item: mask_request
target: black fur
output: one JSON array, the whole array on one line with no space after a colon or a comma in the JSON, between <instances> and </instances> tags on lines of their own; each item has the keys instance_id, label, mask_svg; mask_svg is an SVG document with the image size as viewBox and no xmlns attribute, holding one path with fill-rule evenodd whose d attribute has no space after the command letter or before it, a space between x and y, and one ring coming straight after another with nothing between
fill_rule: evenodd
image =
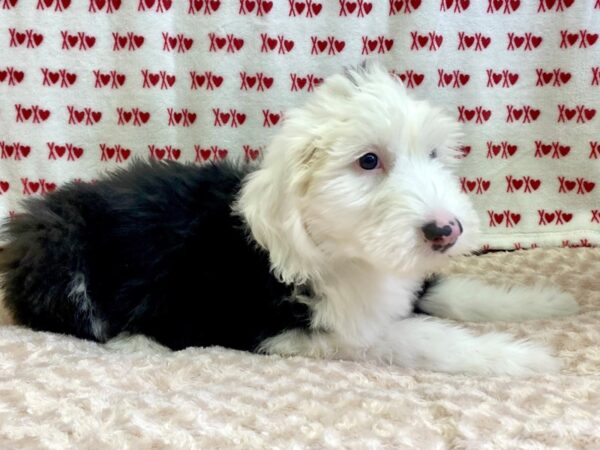
<instances>
[{"instance_id":1,"label":"black fur","mask_svg":"<svg viewBox=\"0 0 600 450\"><path fill-rule=\"evenodd\" d=\"M420 301L426 296L429 290L441 282L441 276L437 274L433 274L426 278L423 282L419 291L416 292L414 296L414 304L413 308L415 313L429 315L426 311L422 310L419 306Z\"/></svg>"},{"instance_id":2,"label":"black fur","mask_svg":"<svg viewBox=\"0 0 600 450\"><path fill-rule=\"evenodd\" d=\"M280 283L270 272L268 255L249 239L247 228L240 218L232 214L231 207L247 170L224 164L199 167L174 163L148 163L136 162L127 169L118 171L94 184L72 183L43 198L27 201L25 213L11 220L5 227L5 239L9 242L0 257L7 305L19 322L35 329L72 334L82 338L104 341L124 331L145 334L174 349L196 346L219 345L242 350L254 350L262 340L288 329L307 328L311 316L309 308L304 304L293 300L294 287Z\"/></svg>"}]
</instances>

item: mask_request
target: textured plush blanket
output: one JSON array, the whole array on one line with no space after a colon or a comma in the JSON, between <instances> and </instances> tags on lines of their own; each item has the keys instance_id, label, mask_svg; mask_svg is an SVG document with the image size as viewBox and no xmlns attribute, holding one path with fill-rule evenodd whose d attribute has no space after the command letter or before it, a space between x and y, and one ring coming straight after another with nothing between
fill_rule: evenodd
<instances>
[{"instance_id":1,"label":"textured plush blanket","mask_svg":"<svg viewBox=\"0 0 600 450\"><path fill-rule=\"evenodd\" d=\"M554 320L467 326L476 330L503 330L552 345L565 364L561 374L520 379L450 375L362 363L259 356L220 348L194 349L173 353L142 337L128 337L102 345L53 334L39 333L8 325L6 314L0 332L0 448L98 449L103 448L133 449L312 448L469 448L473 449L500 448L565 448L600 449L600 249L540 249L456 259L450 271L475 275L492 282L512 281L526 283L541 279L558 284L575 294L582 308L578 316Z\"/></svg>"}]
</instances>

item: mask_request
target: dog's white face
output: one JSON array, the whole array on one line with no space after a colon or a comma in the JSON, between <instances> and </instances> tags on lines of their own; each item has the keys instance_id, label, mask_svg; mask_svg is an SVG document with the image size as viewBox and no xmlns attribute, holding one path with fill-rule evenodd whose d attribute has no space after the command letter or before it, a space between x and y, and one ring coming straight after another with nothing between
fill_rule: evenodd
<instances>
[{"instance_id":1,"label":"dog's white face","mask_svg":"<svg viewBox=\"0 0 600 450\"><path fill-rule=\"evenodd\" d=\"M362 260L379 269L399 274L432 270L449 255L468 251L474 248L479 221L467 196L461 193L453 170L460 161L459 124L425 102L411 99L400 82L378 66L329 77L304 108L290 112L281 133L268 150L263 167L247 185L241 202L256 239L272 253L278 253L283 244L286 261L273 265L284 272L297 256L307 262L321 254L327 260L338 258ZM265 220L284 221L283 229L272 222L266 230L248 202L252 184L259 185L264 197L255 201L271 202L274 215ZM287 243L271 238L278 233Z\"/></svg>"}]
</instances>

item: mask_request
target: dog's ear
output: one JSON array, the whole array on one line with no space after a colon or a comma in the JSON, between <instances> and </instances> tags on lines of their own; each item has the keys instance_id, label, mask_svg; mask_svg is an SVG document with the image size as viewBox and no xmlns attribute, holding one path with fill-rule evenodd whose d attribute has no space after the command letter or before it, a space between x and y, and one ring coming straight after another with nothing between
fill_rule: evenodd
<instances>
[{"instance_id":1,"label":"dog's ear","mask_svg":"<svg viewBox=\"0 0 600 450\"><path fill-rule=\"evenodd\" d=\"M280 135L272 143L265 155L261 168L249 175L244 184L236 209L245 219L256 242L268 251L273 272L282 281L288 283L301 283L313 278L317 275L321 253L307 232L301 210L301 198L305 191L310 179L310 168L316 149L308 143L297 143Z\"/></svg>"}]
</instances>

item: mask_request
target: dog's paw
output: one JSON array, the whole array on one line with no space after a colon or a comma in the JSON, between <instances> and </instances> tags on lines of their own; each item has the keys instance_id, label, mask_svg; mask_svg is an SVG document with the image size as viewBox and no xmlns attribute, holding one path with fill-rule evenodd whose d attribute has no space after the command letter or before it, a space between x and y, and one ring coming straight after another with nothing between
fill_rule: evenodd
<instances>
[{"instance_id":1,"label":"dog's paw","mask_svg":"<svg viewBox=\"0 0 600 450\"><path fill-rule=\"evenodd\" d=\"M512 343L501 350L494 365L493 370L494 374L502 374L514 376L526 376L538 374L554 374L559 372L561 368L561 364L560 360L553 356L548 348L534 343L521 341Z\"/></svg>"},{"instance_id":2,"label":"dog's paw","mask_svg":"<svg viewBox=\"0 0 600 450\"><path fill-rule=\"evenodd\" d=\"M526 376L538 374L555 374L561 370L561 361L553 356L550 349L540 344L534 342L513 340L511 336L501 333L491 333L479 337L478 341L479 346L475 351L467 367L467 371L472 373L494 375Z\"/></svg>"},{"instance_id":3,"label":"dog's paw","mask_svg":"<svg viewBox=\"0 0 600 450\"><path fill-rule=\"evenodd\" d=\"M551 287L544 287L539 289L539 291L532 294L532 301L538 310L538 317L543 318L550 318L568 316L577 314L579 310L579 305L571 294Z\"/></svg>"}]
</instances>

